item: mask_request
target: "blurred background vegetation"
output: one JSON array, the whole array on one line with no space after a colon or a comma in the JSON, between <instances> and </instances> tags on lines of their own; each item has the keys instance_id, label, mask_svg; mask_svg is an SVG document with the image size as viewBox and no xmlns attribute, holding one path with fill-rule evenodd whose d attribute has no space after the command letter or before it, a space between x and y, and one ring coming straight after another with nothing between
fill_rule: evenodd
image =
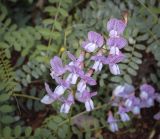
<instances>
[{"instance_id":1,"label":"blurred background vegetation","mask_svg":"<svg viewBox=\"0 0 160 139\"><path fill-rule=\"evenodd\" d=\"M108 130L108 126L106 122L108 106L102 104L106 104L110 98L112 90L117 84L122 84L126 82L137 87L142 83L147 82L151 84L159 91L160 89L160 0L0 0L0 88L0 138L5 139L13 138L18 139L59 139L63 138L68 139L72 138L87 139L93 138L94 139L126 139L147 139L158 138L160 131L160 126L152 117L159 110L157 103L155 107L148 110L142 110L142 118L136 116L132 121L125 123L119 123L120 131L114 134ZM120 65L122 76L116 76L110 75L107 65L100 74L94 77L98 82L96 88L98 91L98 95L94 100L96 108L93 112L89 113L85 112L83 107L80 103L76 103L73 108L72 113L67 116L59 113L59 103L55 103L51 106L45 106L38 101L45 95L44 84L45 81L49 82L54 89L55 83L49 75L50 69L49 61L54 55L58 55L66 62L66 55L64 51L69 50L73 53L78 55L81 48L81 43L86 37L88 31L95 31L103 33L107 39L106 23L112 17L121 18L121 14L124 10L128 11L128 25L124 34L128 41L128 45L124 51L127 58Z\"/></svg>"}]
</instances>

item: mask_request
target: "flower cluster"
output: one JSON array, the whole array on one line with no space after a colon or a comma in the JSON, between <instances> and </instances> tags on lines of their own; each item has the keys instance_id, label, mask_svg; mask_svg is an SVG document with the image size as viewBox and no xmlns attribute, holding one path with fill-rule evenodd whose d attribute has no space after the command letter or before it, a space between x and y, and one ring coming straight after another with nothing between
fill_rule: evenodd
<instances>
[{"instance_id":1,"label":"flower cluster","mask_svg":"<svg viewBox=\"0 0 160 139\"><path fill-rule=\"evenodd\" d=\"M95 73L101 71L104 64L108 64L109 66L110 71L115 75L121 74L118 65L116 64L120 62L124 59L124 55L118 50L122 48L128 43L125 39L121 37L126 26L126 24L124 21L116 19L110 19L107 25L107 29L109 32L110 39L107 39L106 43L109 47L110 52L108 56L107 57L104 53L104 44L105 40L102 35L96 32L92 31L88 32L88 38L82 43L82 47L83 49L78 57L75 56L69 52L67 52L70 61L67 65L63 65L62 61L58 56L54 56L52 60L50 61L51 67L51 71L50 75L56 82L58 84L54 91L52 91L47 83L45 83L45 88L47 93L41 100L42 103L46 104L50 104L57 100L58 100L63 103L62 104L60 110L60 112L68 113L72 104L74 104L75 100L75 99L80 102L84 103L87 111L90 111L95 108L93 102L91 98L97 94L97 92L93 92L91 93L89 86L97 85L96 84L96 80L91 76ZM91 67L85 67L85 63L86 53L92 53L90 57L91 63ZM67 96L63 94L67 94L68 98L63 96ZM95 62L93 64L92 61L93 61Z\"/></svg>"},{"instance_id":2,"label":"flower cluster","mask_svg":"<svg viewBox=\"0 0 160 139\"><path fill-rule=\"evenodd\" d=\"M117 63L121 62L124 58L124 56L121 52L120 49L121 49L127 45L127 41L126 39L122 37L124 30L126 26L126 23L124 21L116 19L112 19L108 22L107 27L108 32L109 30L109 36L110 36L107 40L107 45L108 45L110 50L109 54L108 59L109 68L112 74L116 75L120 74L120 70L117 64Z\"/></svg>"},{"instance_id":3,"label":"flower cluster","mask_svg":"<svg viewBox=\"0 0 160 139\"><path fill-rule=\"evenodd\" d=\"M135 89L132 85L126 84L117 86L113 91L112 102L112 106L118 108L118 112L116 112L120 117L120 121L125 122L130 120L129 114L128 113L130 112L134 114L135 115L140 115L140 110L143 108L148 108L153 106L155 100L159 102L160 104L160 94L156 93L155 94L155 90L151 85L145 84L141 85L140 88L140 92L138 98L135 94ZM115 118L114 117L111 111L109 111L108 122L110 124L110 128L112 132L118 131L117 119ZM160 112L158 112L154 117L156 120L160 119Z\"/></svg>"}]
</instances>

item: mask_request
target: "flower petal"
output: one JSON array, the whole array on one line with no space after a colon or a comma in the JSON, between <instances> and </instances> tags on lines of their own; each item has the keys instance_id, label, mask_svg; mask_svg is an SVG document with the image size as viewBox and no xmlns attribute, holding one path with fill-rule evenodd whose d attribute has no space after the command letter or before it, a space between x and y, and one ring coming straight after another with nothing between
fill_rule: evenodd
<instances>
[{"instance_id":1,"label":"flower petal","mask_svg":"<svg viewBox=\"0 0 160 139\"><path fill-rule=\"evenodd\" d=\"M110 72L115 75L119 75L120 74L120 70L118 65L116 64L112 64L114 65L109 65Z\"/></svg>"},{"instance_id":2,"label":"flower petal","mask_svg":"<svg viewBox=\"0 0 160 139\"><path fill-rule=\"evenodd\" d=\"M63 66L62 61L58 56L54 56L53 59L50 60L50 62L52 69L57 77L58 76L59 76L63 74L64 72L65 74L65 68Z\"/></svg>"},{"instance_id":3,"label":"flower petal","mask_svg":"<svg viewBox=\"0 0 160 139\"><path fill-rule=\"evenodd\" d=\"M103 45L104 41L103 36L102 37L99 33L91 31L88 33L88 39L89 41L97 44L99 48L100 47Z\"/></svg>"},{"instance_id":4,"label":"flower petal","mask_svg":"<svg viewBox=\"0 0 160 139\"><path fill-rule=\"evenodd\" d=\"M110 33L111 30L114 30L118 32L118 34L122 34L123 33L126 26L125 22L124 22L121 20L120 20L113 18L114 19L110 19L107 24L107 29Z\"/></svg>"},{"instance_id":5,"label":"flower petal","mask_svg":"<svg viewBox=\"0 0 160 139\"><path fill-rule=\"evenodd\" d=\"M109 37L111 38L107 39L107 45L110 47L115 46L113 47L118 47L120 49L126 46L127 44L127 40L125 38L121 37Z\"/></svg>"},{"instance_id":6,"label":"flower petal","mask_svg":"<svg viewBox=\"0 0 160 139\"><path fill-rule=\"evenodd\" d=\"M48 104L50 104L54 102L54 98L53 100L49 95L45 95L41 100L41 103Z\"/></svg>"}]
</instances>

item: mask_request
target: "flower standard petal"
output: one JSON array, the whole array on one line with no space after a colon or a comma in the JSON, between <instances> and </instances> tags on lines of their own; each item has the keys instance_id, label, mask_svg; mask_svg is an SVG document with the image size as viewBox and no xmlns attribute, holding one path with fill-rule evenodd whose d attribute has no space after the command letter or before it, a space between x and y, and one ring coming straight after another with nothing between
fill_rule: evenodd
<instances>
[{"instance_id":1,"label":"flower standard petal","mask_svg":"<svg viewBox=\"0 0 160 139\"><path fill-rule=\"evenodd\" d=\"M107 45L110 47L108 48L113 47L118 47L119 49L124 48L127 44L127 40L125 38L121 37L109 37L111 38L107 39Z\"/></svg>"},{"instance_id":2,"label":"flower standard petal","mask_svg":"<svg viewBox=\"0 0 160 139\"><path fill-rule=\"evenodd\" d=\"M89 41L98 45L98 47L101 47L103 45L104 41L103 36L102 37L99 33L91 31L88 33L88 39Z\"/></svg>"},{"instance_id":3,"label":"flower standard petal","mask_svg":"<svg viewBox=\"0 0 160 139\"><path fill-rule=\"evenodd\" d=\"M110 33L112 30L117 32L117 34L123 34L124 30L126 26L126 23L124 21L113 18L114 19L110 19L107 24L107 29Z\"/></svg>"},{"instance_id":4,"label":"flower standard petal","mask_svg":"<svg viewBox=\"0 0 160 139\"><path fill-rule=\"evenodd\" d=\"M57 76L59 76L65 73L65 69L62 63L62 61L58 56L54 56L53 59L50 60L51 68L51 75L53 79L55 74L56 77Z\"/></svg>"}]
</instances>

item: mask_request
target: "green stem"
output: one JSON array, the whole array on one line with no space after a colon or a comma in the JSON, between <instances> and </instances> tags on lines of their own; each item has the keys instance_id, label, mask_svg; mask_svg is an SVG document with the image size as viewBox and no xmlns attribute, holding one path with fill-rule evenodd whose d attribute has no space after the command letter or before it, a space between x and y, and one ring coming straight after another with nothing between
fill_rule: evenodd
<instances>
[{"instance_id":1,"label":"green stem","mask_svg":"<svg viewBox=\"0 0 160 139\"><path fill-rule=\"evenodd\" d=\"M84 111L70 118L71 121L84 114L88 113L88 111ZM99 106L92 110L93 111L100 109L104 107L110 106L108 104L104 104L100 106ZM69 120L69 119L64 120L66 121L61 122L58 126L58 127L70 121Z\"/></svg>"},{"instance_id":2,"label":"green stem","mask_svg":"<svg viewBox=\"0 0 160 139\"><path fill-rule=\"evenodd\" d=\"M149 12L155 17L156 21L158 20L157 16L144 4L139 0L137 0L142 6L148 10L148 12Z\"/></svg>"},{"instance_id":3,"label":"green stem","mask_svg":"<svg viewBox=\"0 0 160 139\"><path fill-rule=\"evenodd\" d=\"M40 98L33 96L31 96L23 94L19 94L13 93L12 96L21 97L32 99L36 100L40 100Z\"/></svg>"},{"instance_id":4,"label":"green stem","mask_svg":"<svg viewBox=\"0 0 160 139\"><path fill-rule=\"evenodd\" d=\"M54 21L56 21L58 16L60 5L61 7L61 0L59 2L57 11L55 16ZM50 47L52 41L52 37L50 36L49 38L48 47ZM51 33L53 33L54 27L54 22L51 29Z\"/></svg>"}]
</instances>

